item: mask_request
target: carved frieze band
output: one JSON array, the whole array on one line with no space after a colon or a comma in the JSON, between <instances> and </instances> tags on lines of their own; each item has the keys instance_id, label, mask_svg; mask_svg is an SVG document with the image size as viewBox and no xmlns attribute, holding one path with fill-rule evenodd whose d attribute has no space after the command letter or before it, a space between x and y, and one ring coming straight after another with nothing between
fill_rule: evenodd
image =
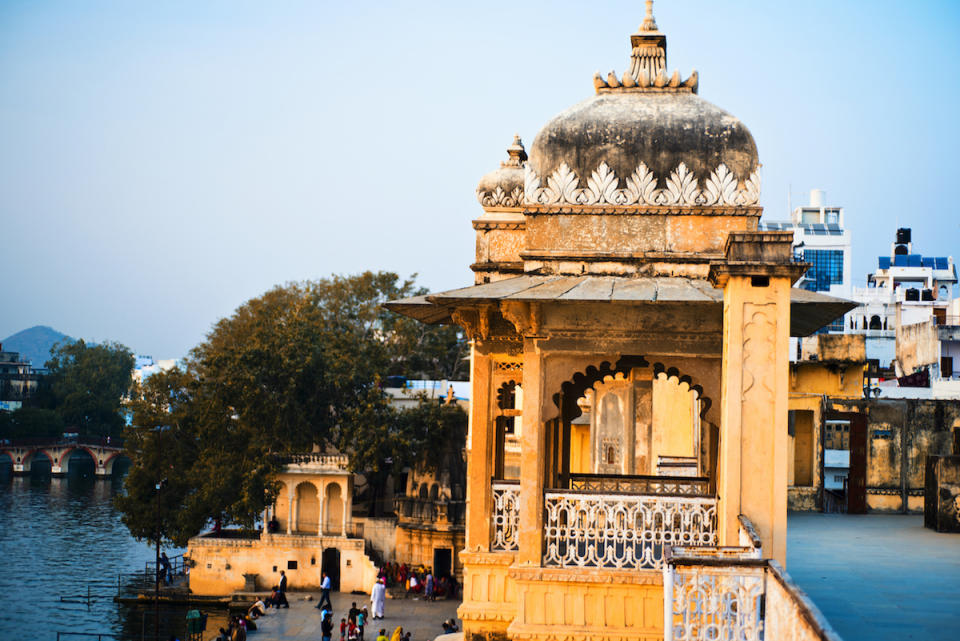
<instances>
[{"instance_id":1,"label":"carved frieze band","mask_svg":"<svg viewBox=\"0 0 960 641\"><path fill-rule=\"evenodd\" d=\"M693 172L683 162L665 179L665 187L658 189L658 177L642 162L621 186L621 180L604 161L587 179L585 187L581 187L579 176L564 163L544 180L527 164L525 168L524 204L539 205L570 204L575 205L606 205L625 206L636 205L659 206L754 206L759 202L761 180L757 170L741 181L722 162L705 180L702 187Z\"/></svg>"},{"instance_id":2,"label":"carved frieze band","mask_svg":"<svg viewBox=\"0 0 960 641\"><path fill-rule=\"evenodd\" d=\"M523 197L524 191L522 187L518 186L507 192L498 185L494 191L489 191L477 189L476 193L478 200L483 207L520 207L523 203Z\"/></svg>"}]
</instances>

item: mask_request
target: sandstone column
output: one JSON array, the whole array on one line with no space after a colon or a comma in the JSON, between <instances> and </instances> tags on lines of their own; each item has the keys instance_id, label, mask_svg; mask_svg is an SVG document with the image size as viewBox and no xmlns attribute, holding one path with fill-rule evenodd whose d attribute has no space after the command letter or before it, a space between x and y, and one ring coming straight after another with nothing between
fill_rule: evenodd
<instances>
[{"instance_id":1,"label":"sandstone column","mask_svg":"<svg viewBox=\"0 0 960 641\"><path fill-rule=\"evenodd\" d=\"M787 485L787 415L791 284L805 271L805 266L792 262L792 232L734 232L729 235L725 246L726 260L710 265L710 279L723 290L723 359L718 492L720 545L736 545L738 538L738 514L744 514L755 524L763 544L763 554L785 565Z\"/></svg>"}]
</instances>

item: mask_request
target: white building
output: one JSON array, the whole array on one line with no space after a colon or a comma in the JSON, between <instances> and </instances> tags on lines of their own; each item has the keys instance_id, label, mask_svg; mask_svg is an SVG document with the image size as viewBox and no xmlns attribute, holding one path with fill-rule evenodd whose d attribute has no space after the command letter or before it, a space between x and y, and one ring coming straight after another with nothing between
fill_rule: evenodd
<instances>
[{"instance_id":1,"label":"white building","mask_svg":"<svg viewBox=\"0 0 960 641\"><path fill-rule=\"evenodd\" d=\"M849 476L849 459L850 453L849 449L844 450L840 449L824 449L824 489L841 490L845 489L845 484L846 480Z\"/></svg>"},{"instance_id":2,"label":"white building","mask_svg":"<svg viewBox=\"0 0 960 641\"><path fill-rule=\"evenodd\" d=\"M810 268L794 286L812 291L822 292L839 298L850 299L852 290L851 271L851 234L844 227L844 208L826 205L826 193L819 188L810 191L810 201L808 205L794 208L789 221L760 221L759 229L765 231L792 231L794 235L793 248L797 258L810 264ZM847 315L834 321L822 331L841 334L849 324ZM796 338L791 338L791 360L799 359L800 347Z\"/></svg>"}]
</instances>

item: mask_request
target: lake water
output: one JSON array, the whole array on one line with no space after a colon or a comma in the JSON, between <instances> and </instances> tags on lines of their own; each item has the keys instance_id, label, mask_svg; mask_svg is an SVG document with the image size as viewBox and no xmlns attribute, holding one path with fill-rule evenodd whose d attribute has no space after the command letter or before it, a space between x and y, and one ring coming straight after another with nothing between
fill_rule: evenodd
<instances>
[{"instance_id":1,"label":"lake water","mask_svg":"<svg viewBox=\"0 0 960 641\"><path fill-rule=\"evenodd\" d=\"M71 463L70 475L53 479L39 461L30 477L14 477L8 459L0 463L0 599L0 638L4 641L56 641L58 632L110 634L105 639L138 640L144 630L146 639L153 639L153 611L121 606L112 601L117 592L118 576L144 572L146 562L154 560L154 548L146 542L138 542L130 536L112 502L113 497L122 490L122 479L94 479L93 466ZM172 633L182 640L186 608L161 610L161 639L167 641ZM225 613L211 613L214 617L207 626L215 631L225 618ZM61 641L95 641L96 637L72 635L61 637ZM88 590L92 598L89 607L86 602ZM171 557L182 551L167 550Z\"/></svg>"}]
</instances>

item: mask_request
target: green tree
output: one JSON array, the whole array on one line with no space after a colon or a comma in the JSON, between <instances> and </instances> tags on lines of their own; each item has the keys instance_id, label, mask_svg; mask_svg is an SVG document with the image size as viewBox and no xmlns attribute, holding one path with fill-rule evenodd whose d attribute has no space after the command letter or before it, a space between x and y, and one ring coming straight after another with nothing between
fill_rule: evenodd
<instances>
[{"instance_id":1,"label":"green tree","mask_svg":"<svg viewBox=\"0 0 960 641\"><path fill-rule=\"evenodd\" d=\"M32 437L55 437L61 435L64 430L64 423L58 412L48 409L23 407L12 412L0 411L0 438L10 439Z\"/></svg>"},{"instance_id":2,"label":"green tree","mask_svg":"<svg viewBox=\"0 0 960 641\"><path fill-rule=\"evenodd\" d=\"M122 404L131 387L134 358L129 349L117 343L89 344L82 340L58 343L51 351L51 358L46 365L49 371L46 384L49 390L48 409L54 409L62 418L66 426L86 434L119 436L125 421Z\"/></svg>"},{"instance_id":3,"label":"green tree","mask_svg":"<svg viewBox=\"0 0 960 641\"><path fill-rule=\"evenodd\" d=\"M125 493L115 499L130 532L139 539L154 539L157 526L157 485L164 482L159 494L160 531L163 538L181 547L212 520L252 527L255 516L276 496L271 479L279 467L277 457L257 443L256 435L244 429L230 409L219 404L219 398L205 396L205 389L193 372L175 369L150 377L134 390L130 404L134 423L125 430L125 452L133 462L125 482Z\"/></svg>"},{"instance_id":4,"label":"green tree","mask_svg":"<svg viewBox=\"0 0 960 641\"><path fill-rule=\"evenodd\" d=\"M461 333L437 326L432 332L383 309L384 302L421 293L410 279L401 281L396 274L385 272L367 273L278 286L240 306L230 317L220 320L202 343L193 349L183 372L161 378L152 377L132 395L133 425L128 431L128 452L134 463L128 480L127 497L117 501L134 536L151 536L157 479L176 477L160 501L165 511L164 535L181 544L212 518L227 524L250 525L275 495L274 480L284 454L309 450L313 445L346 447L378 475L393 451L404 455L412 447L402 439L410 435L378 393L377 377L413 372L426 377L456 372L467 345ZM367 435L371 425L379 425L389 437L355 446L359 424Z\"/></svg>"},{"instance_id":5,"label":"green tree","mask_svg":"<svg viewBox=\"0 0 960 641\"><path fill-rule=\"evenodd\" d=\"M407 468L433 472L448 470L453 478L465 478L465 468L460 451L465 442L468 415L456 404L442 404L436 400L423 397L415 407L407 409L394 409L381 389L376 384L368 387L363 393L361 402L349 409L344 416L341 449L350 453L351 470L365 474L370 490L370 516L376 516L378 501L388 475L397 474Z\"/></svg>"}]
</instances>

